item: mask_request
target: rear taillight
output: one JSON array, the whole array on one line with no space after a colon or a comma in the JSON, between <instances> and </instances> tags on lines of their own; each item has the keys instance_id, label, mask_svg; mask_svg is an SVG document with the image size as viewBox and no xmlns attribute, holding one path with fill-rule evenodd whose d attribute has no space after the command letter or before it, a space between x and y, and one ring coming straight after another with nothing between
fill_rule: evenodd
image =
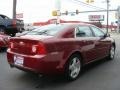
<instances>
[{"instance_id":1,"label":"rear taillight","mask_svg":"<svg viewBox=\"0 0 120 90\"><path fill-rule=\"evenodd\" d=\"M39 43L37 47L37 52L36 50L37 54L46 54L47 52L45 47L44 44L40 43Z\"/></svg>"}]
</instances>

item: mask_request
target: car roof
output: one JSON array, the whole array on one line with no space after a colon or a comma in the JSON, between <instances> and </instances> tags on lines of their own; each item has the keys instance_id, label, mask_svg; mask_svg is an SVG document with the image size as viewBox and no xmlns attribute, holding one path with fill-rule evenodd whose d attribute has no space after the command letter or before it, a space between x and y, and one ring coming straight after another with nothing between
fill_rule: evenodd
<instances>
[{"instance_id":1,"label":"car roof","mask_svg":"<svg viewBox=\"0 0 120 90\"><path fill-rule=\"evenodd\" d=\"M76 26L81 25L88 26L92 26L92 24L84 23L61 23L59 24L49 24L50 26L54 25L53 26L57 25L70 26Z\"/></svg>"},{"instance_id":2,"label":"car roof","mask_svg":"<svg viewBox=\"0 0 120 90\"><path fill-rule=\"evenodd\" d=\"M81 23L83 22L79 23L59 23L61 24L72 25L91 25L87 23Z\"/></svg>"}]
</instances>

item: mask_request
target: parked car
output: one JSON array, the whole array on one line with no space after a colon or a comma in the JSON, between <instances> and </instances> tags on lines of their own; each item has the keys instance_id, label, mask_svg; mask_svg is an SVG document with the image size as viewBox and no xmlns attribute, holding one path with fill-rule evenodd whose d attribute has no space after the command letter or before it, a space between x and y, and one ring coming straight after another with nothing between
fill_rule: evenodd
<instances>
[{"instance_id":1,"label":"parked car","mask_svg":"<svg viewBox=\"0 0 120 90\"><path fill-rule=\"evenodd\" d=\"M3 31L7 34L13 36L17 35L16 34L16 33L21 32L24 30L24 24L23 20L15 19L11 19L8 17L4 15L0 14L0 32Z\"/></svg>"},{"instance_id":2,"label":"parked car","mask_svg":"<svg viewBox=\"0 0 120 90\"><path fill-rule=\"evenodd\" d=\"M8 47L8 43L9 43L10 36L6 35L2 33L0 33L0 51L3 47L4 48Z\"/></svg>"},{"instance_id":3,"label":"parked car","mask_svg":"<svg viewBox=\"0 0 120 90\"><path fill-rule=\"evenodd\" d=\"M11 67L15 67L22 70L35 72L36 73L46 75L61 74L65 74L66 78L70 80L75 80L80 75L81 67L91 62L107 57L110 59L113 59L115 54L115 49L116 47L114 39L112 39L109 35L104 33L101 29L93 25L87 24L77 23L66 23L68 24L50 25L44 26L40 28L34 30L30 32L23 36L18 37L14 37L10 39L10 46L7 51L7 55L8 63L9 63Z\"/></svg>"}]
</instances>

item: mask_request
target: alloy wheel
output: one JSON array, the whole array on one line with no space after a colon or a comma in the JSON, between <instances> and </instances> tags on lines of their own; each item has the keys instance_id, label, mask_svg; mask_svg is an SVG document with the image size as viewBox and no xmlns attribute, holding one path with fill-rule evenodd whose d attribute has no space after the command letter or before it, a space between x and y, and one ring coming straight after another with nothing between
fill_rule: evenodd
<instances>
[{"instance_id":1,"label":"alloy wheel","mask_svg":"<svg viewBox=\"0 0 120 90\"><path fill-rule=\"evenodd\" d=\"M80 61L78 57L76 57L72 59L69 66L69 73L71 78L75 78L79 75L81 66Z\"/></svg>"},{"instance_id":2,"label":"alloy wheel","mask_svg":"<svg viewBox=\"0 0 120 90\"><path fill-rule=\"evenodd\" d=\"M110 55L110 59L113 59L115 55L115 47L113 46L111 46Z\"/></svg>"}]
</instances>

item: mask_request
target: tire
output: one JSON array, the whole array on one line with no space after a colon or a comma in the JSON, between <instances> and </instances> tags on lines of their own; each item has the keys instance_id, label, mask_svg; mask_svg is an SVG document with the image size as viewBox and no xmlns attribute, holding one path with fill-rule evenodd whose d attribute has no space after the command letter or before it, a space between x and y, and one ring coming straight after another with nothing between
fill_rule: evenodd
<instances>
[{"instance_id":1,"label":"tire","mask_svg":"<svg viewBox=\"0 0 120 90\"><path fill-rule=\"evenodd\" d=\"M81 59L79 55L77 54L73 54L69 59L66 65L65 74L67 80L71 81L75 80L79 77L81 70Z\"/></svg>"},{"instance_id":2,"label":"tire","mask_svg":"<svg viewBox=\"0 0 120 90\"><path fill-rule=\"evenodd\" d=\"M111 60L113 60L115 55L115 47L116 46L112 45L109 51L108 59Z\"/></svg>"}]
</instances>

